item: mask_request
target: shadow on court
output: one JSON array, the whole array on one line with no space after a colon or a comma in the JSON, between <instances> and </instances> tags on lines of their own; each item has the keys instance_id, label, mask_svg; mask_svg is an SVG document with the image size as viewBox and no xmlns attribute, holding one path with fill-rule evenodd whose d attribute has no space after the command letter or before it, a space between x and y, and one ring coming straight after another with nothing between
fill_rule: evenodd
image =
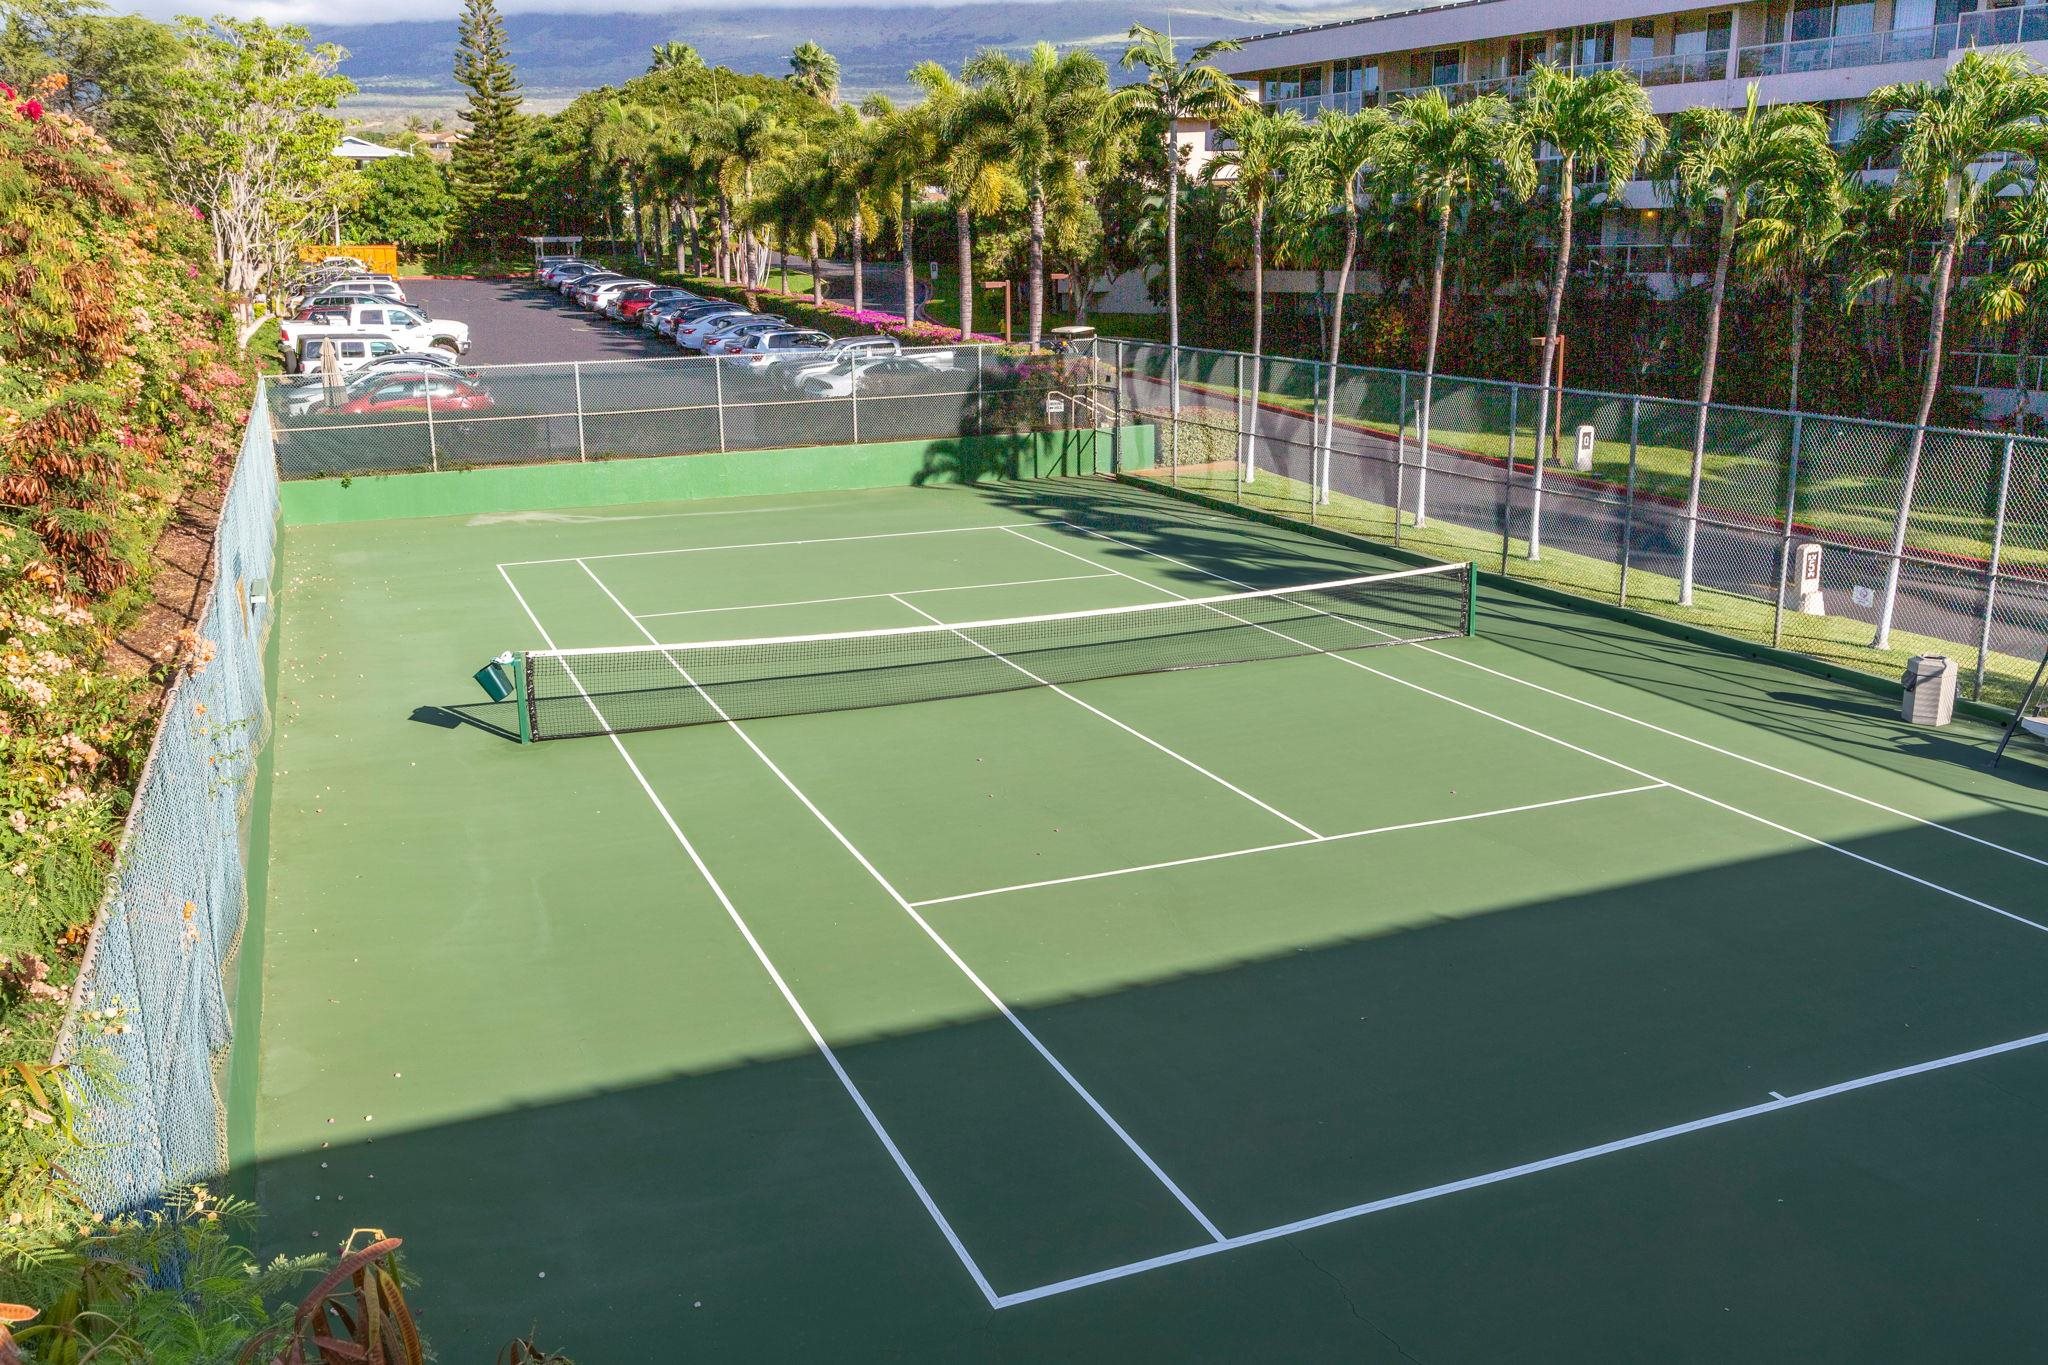
<instances>
[{"instance_id":1,"label":"shadow on court","mask_svg":"<svg viewBox=\"0 0 2048 1365\"><path fill-rule=\"evenodd\" d=\"M266 1208L269 1252L309 1251L363 1225L402 1235L423 1281L414 1301L444 1360L482 1359L529 1327L579 1359L1222 1358L1418 1359L1579 1358L2021 1358L2048 1328L2034 1269L2048 1253L2048 1173L2037 1144L2048 1110L2048 1048L2026 1048L991 1313L821 1057L745 1053L718 1067L590 1093L573 1074L550 1078L563 1098L412 1131L382 1115L373 1141L338 1084L333 1145L238 1172ZM1520 904L1511 859L1475 846L1485 832L1442 841L1442 857L1500 860L1499 900L1455 919L1389 900L1366 855L1342 895L1374 933L1213 960L1200 970L1103 986L1005 981L1001 953L961 948L1025 1021L1229 1234L1491 1171L2047 1030L2048 936L1813 848ZM844 1065L975 1255L1000 1262L1005 1219L1037 1218L1059 1191L928 1139L934 1114L1004 1110L1003 1079L972 1062L1009 1024L991 1016L887 1036L832 1040ZM1097 896L1085 902L988 902L936 923L963 944L1072 934L1078 981L1094 971L1084 927L1144 908ZM1285 854L1259 859L1266 892L1210 905L1245 921L1294 913L1302 891ZM511 979L502 1016L468 1021L477 1030L576 1028L576 1020L524 1017ZM1872 859L1906 861L1939 834L1920 829L1851 846ZM701 985L688 959L674 962L675 996L647 1007L687 1012ZM1113 1202L1071 1209L1077 1237L1128 1215ZM1103 1267L1050 1260L1008 1291ZM742 906L763 921L789 908Z\"/></svg>"}]
</instances>

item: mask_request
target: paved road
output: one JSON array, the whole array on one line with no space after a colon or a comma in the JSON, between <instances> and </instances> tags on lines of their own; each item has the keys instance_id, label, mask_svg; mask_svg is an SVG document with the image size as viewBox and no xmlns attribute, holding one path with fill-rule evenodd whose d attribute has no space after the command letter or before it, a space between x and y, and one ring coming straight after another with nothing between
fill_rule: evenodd
<instances>
[{"instance_id":1,"label":"paved road","mask_svg":"<svg viewBox=\"0 0 2048 1365\"><path fill-rule=\"evenodd\" d=\"M1685 519L1682 507L1654 499L1638 499L1632 517L1622 495L1551 475L1545 479L1541 541L1546 550L1569 552L1616 565L1626 535L1631 568L1676 578L1681 568ZM1526 468L1507 489L1503 466L1432 446L1427 485L1428 517L1498 536L1505 506L1515 537L1526 538L1531 518L1532 493ZM1985 604L1982 572L1909 562L1902 569L1896 628L1954 642L1960 664L1973 666ZM1698 585L1769 602L1777 592L1782 537L1772 530L1703 521L1698 532L1695 574ZM1397 446L1393 440L1340 427L1333 433L1332 489L1385 506L1398 504L1412 515L1418 502L1416 451L1410 444L1406 471L1396 468ZM2007 581L2000 586L1991 644L1993 650L2023 658L2039 658L2048 628L2048 586ZM1828 613L1876 625L1877 608L1857 606L1850 591L1860 585L1882 591L1884 555L1832 545L1823 556L1823 584ZM1304 416L1262 408L1258 421L1258 466L1308 483L1315 426ZM1149 410L1163 410L1171 403L1168 386L1139 378L1135 398ZM1233 421L1226 401L1212 420L1227 426Z\"/></svg>"},{"instance_id":2,"label":"paved road","mask_svg":"<svg viewBox=\"0 0 2048 1365\"><path fill-rule=\"evenodd\" d=\"M465 360L478 365L632 359L679 354L673 345L637 327L629 327L586 313L568 300L529 281L409 279L402 282L409 299L432 316L465 321L471 328L472 348Z\"/></svg>"},{"instance_id":3,"label":"paved road","mask_svg":"<svg viewBox=\"0 0 2048 1365\"><path fill-rule=\"evenodd\" d=\"M902 265L900 260L865 260L862 267L863 303L867 308L900 313L902 301ZM820 261L820 274L827 282L826 296L834 302L851 304L853 296L852 282L853 270L850 262L827 259ZM927 279L920 277L915 283L917 316L923 319L933 288ZM808 256L791 255L788 266L792 271L809 272ZM768 278L771 283L778 281L781 256L771 252ZM923 272L926 263L918 262L916 267Z\"/></svg>"}]
</instances>

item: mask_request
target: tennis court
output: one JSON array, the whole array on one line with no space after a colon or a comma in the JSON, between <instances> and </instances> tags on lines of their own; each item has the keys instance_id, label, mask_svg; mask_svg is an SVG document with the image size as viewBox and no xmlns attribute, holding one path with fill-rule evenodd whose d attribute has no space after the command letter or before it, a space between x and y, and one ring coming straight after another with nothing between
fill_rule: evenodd
<instances>
[{"instance_id":1,"label":"tennis court","mask_svg":"<svg viewBox=\"0 0 2048 1365\"><path fill-rule=\"evenodd\" d=\"M1563 607L1485 592L1466 636L1467 579L1093 478L291 528L262 920L259 1099L236 1110L280 1251L365 1223L406 1235L445 1358L466 1358L536 1321L584 1358L1272 1353L1347 1357L2004 1351L2038 1339L2048 1081L2048 783L2030 759L1991 774L1983 730L1911 731L1868 694ZM499 649L526 650L530 704L484 702L467 675ZM733 639L768 643L695 652L644 646Z\"/></svg>"}]
</instances>

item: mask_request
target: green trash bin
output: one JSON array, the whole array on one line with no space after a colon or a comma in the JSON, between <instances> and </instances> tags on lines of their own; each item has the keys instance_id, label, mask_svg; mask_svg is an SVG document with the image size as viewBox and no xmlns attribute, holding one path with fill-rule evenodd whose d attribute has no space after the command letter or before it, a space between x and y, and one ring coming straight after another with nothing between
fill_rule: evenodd
<instances>
[{"instance_id":1,"label":"green trash bin","mask_svg":"<svg viewBox=\"0 0 2048 1365\"><path fill-rule=\"evenodd\" d=\"M513 670L516 665L515 657L510 651L506 651L487 664L473 676L493 702L503 702L513 698L516 688Z\"/></svg>"}]
</instances>

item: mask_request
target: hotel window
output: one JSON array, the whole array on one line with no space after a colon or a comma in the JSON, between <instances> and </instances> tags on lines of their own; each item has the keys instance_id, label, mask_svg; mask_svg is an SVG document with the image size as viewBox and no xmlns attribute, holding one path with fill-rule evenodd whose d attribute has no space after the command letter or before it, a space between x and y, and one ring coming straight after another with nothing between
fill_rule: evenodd
<instances>
[{"instance_id":1,"label":"hotel window","mask_svg":"<svg viewBox=\"0 0 2048 1365\"><path fill-rule=\"evenodd\" d=\"M1379 88L1379 68L1376 62L1367 64L1362 58L1334 63L1332 70L1331 88L1334 93L1342 94L1356 92L1368 95L1376 94Z\"/></svg>"},{"instance_id":2,"label":"hotel window","mask_svg":"<svg viewBox=\"0 0 2048 1365\"><path fill-rule=\"evenodd\" d=\"M1507 74L1516 77L1522 76L1535 67L1546 63L1549 59L1551 40L1547 35L1519 39L1512 44L1507 55Z\"/></svg>"},{"instance_id":3,"label":"hotel window","mask_svg":"<svg viewBox=\"0 0 2048 1365\"><path fill-rule=\"evenodd\" d=\"M1275 102L1304 97L1320 96L1322 89L1322 67L1312 66L1281 72L1265 81L1265 100Z\"/></svg>"},{"instance_id":4,"label":"hotel window","mask_svg":"<svg viewBox=\"0 0 2048 1365\"><path fill-rule=\"evenodd\" d=\"M1626 38L1626 58L1632 62L1647 61L1655 56L1654 23L1646 18L1627 22L1623 27Z\"/></svg>"},{"instance_id":5,"label":"hotel window","mask_svg":"<svg viewBox=\"0 0 2048 1365\"><path fill-rule=\"evenodd\" d=\"M1428 57L1430 74L1429 84L1433 86L1445 86L1458 83L1461 78L1461 52L1457 47L1433 50Z\"/></svg>"},{"instance_id":6,"label":"hotel window","mask_svg":"<svg viewBox=\"0 0 2048 1365\"><path fill-rule=\"evenodd\" d=\"M1791 37L1793 41L1809 41L1831 36L1833 13L1833 0L1794 0L1792 12Z\"/></svg>"},{"instance_id":7,"label":"hotel window","mask_svg":"<svg viewBox=\"0 0 2048 1365\"><path fill-rule=\"evenodd\" d=\"M1921 30L1933 27L1936 22L1934 0L1894 0L1891 30L1898 32Z\"/></svg>"},{"instance_id":8,"label":"hotel window","mask_svg":"<svg viewBox=\"0 0 2048 1365\"><path fill-rule=\"evenodd\" d=\"M1679 16L1674 22L1673 53L1680 56L1698 56L1710 53L1725 53L1731 45L1733 16L1730 10L1711 13Z\"/></svg>"},{"instance_id":9,"label":"hotel window","mask_svg":"<svg viewBox=\"0 0 2048 1365\"><path fill-rule=\"evenodd\" d=\"M1573 30L1570 53L1573 66L1581 68L1603 65L1614 59L1614 25L1610 23L1579 26Z\"/></svg>"}]
</instances>

